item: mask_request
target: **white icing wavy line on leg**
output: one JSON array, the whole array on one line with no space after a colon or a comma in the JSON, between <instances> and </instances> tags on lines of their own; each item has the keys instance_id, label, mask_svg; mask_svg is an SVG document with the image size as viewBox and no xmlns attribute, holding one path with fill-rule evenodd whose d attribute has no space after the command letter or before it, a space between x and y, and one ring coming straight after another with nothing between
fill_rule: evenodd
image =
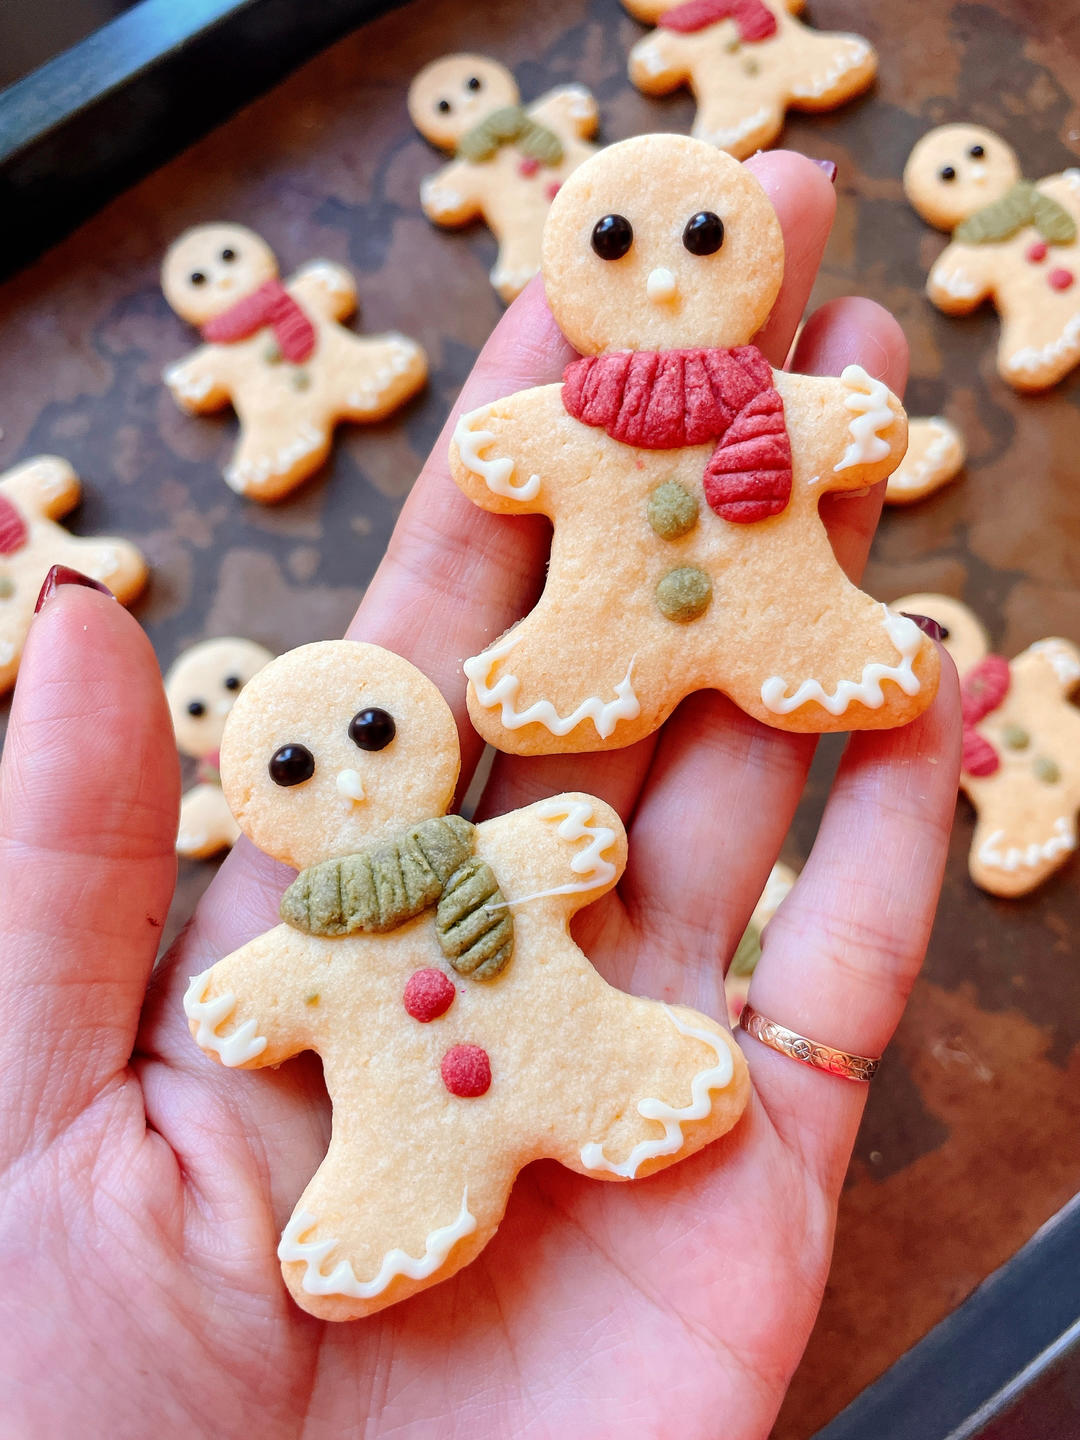
<instances>
[{"instance_id":1,"label":"white icing wavy line on leg","mask_svg":"<svg viewBox=\"0 0 1080 1440\"><path fill-rule=\"evenodd\" d=\"M997 830L987 837L977 852L978 861L987 867L1013 873L1020 868L1034 869L1043 863L1054 859L1059 855L1068 853L1077 848L1077 839L1069 818L1062 815L1054 821L1054 834L1043 843L1034 842L1024 847L1007 847L1003 852L997 848L1007 833L1003 830Z\"/></svg>"},{"instance_id":2,"label":"white icing wavy line on leg","mask_svg":"<svg viewBox=\"0 0 1080 1440\"><path fill-rule=\"evenodd\" d=\"M1027 347L1006 360L1005 367L1009 372L1032 372L1058 362L1075 352L1080 356L1080 312L1077 312L1067 321L1059 338L1041 348Z\"/></svg>"},{"instance_id":3,"label":"white icing wavy line on leg","mask_svg":"<svg viewBox=\"0 0 1080 1440\"><path fill-rule=\"evenodd\" d=\"M478 453L496 441L495 433L486 429L472 429L473 422L483 423L490 412L490 405L460 416L453 436L462 462L469 471L484 480L489 490L504 497L526 501L532 500L538 494L541 482L538 474L532 475L529 480L516 486L511 482L516 467L513 459L506 457L495 457L485 460Z\"/></svg>"},{"instance_id":4,"label":"white icing wavy line on leg","mask_svg":"<svg viewBox=\"0 0 1080 1440\"><path fill-rule=\"evenodd\" d=\"M767 123L771 117L772 111L766 105L745 118L735 126L719 130L699 129L695 127L693 132L696 137L723 149L738 143Z\"/></svg>"},{"instance_id":5,"label":"white icing wavy line on leg","mask_svg":"<svg viewBox=\"0 0 1080 1440\"><path fill-rule=\"evenodd\" d=\"M1029 653L1037 654L1046 659L1053 669L1055 676L1062 685L1072 687L1080 678L1080 663L1070 648L1057 639L1050 638L1033 643L1029 648Z\"/></svg>"},{"instance_id":6,"label":"white icing wavy line on leg","mask_svg":"<svg viewBox=\"0 0 1080 1440\"><path fill-rule=\"evenodd\" d=\"M693 1027L681 1021L666 1004L664 1011L680 1033L701 1041L713 1049L718 1064L696 1074L691 1085L691 1103L679 1109L653 1097L642 1099L637 1106L638 1112L646 1119L658 1121L664 1125L664 1136L656 1140L639 1142L624 1162L615 1165L604 1157L602 1143L588 1142L580 1151L582 1163L590 1170L607 1172L633 1180L641 1165L652 1158L676 1153L685 1143L681 1123L705 1119L712 1111L711 1091L725 1088L732 1082L734 1066L729 1046L721 1035Z\"/></svg>"},{"instance_id":7,"label":"white icing wavy line on leg","mask_svg":"<svg viewBox=\"0 0 1080 1440\"><path fill-rule=\"evenodd\" d=\"M533 723L541 724L556 736L565 736L585 720L592 720L600 738L605 739L613 732L619 720L636 718L642 708L631 683L632 657L623 680L615 686L616 699L605 703L597 696L589 696L568 716L560 716L552 703L545 699L540 699L521 712L513 707L520 687L519 677L505 672L493 687L486 683L494 664L506 656L519 639L513 632L486 651L465 661L463 667L466 677L472 682L480 705L488 709L501 706L501 724L511 730Z\"/></svg>"},{"instance_id":8,"label":"white icing wavy line on leg","mask_svg":"<svg viewBox=\"0 0 1080 1440\"><path fill-rule=\"evenodd\" d=\"M857 413L848 426L852 439L841 460L834 468L834 474L858 464L872 463L888 457L891 447L878 433L892 424L894 417L889 404L890 392L881 380L871 377L862 366L850 365L843 370L840 380L852 393L847 396L844 403L847 409Z\"/></svg>"},{"instance_id":9,"label":"white icing wavy line on leg","mask_svg":"<svg viewBox=\"0 0 1080 1440\"><path fill-rule=\"evenodd\" d=\"M304 1242L301 1237L319 1223L314 1215L304 1209L293 1215L282 1234L276 1255L283 1263L302 1262L306 1266L301 1286L307 1294L325 1296L337 1295L366 1300L382 1294L396 1277L405 1276L413 1280L427 1279L443 1266L456 1241L476 1231L477 1221L467 1208L467 1186L464 1191L459 1212L454 1221L431 1232L426 1239L423 1257L413 1257L397 1247L386 1253L374 1278L365 1282L358 1281L350 1260L342 1259L329 1274L324 1274L319 1267L340 1242L335 1238Z\"/></svg>"},{"instance_id":10,"label":"white icing wavy line on leg","mask_svg":"<svg viewBox=\"0 0 1080 1440\"><path fill-rule=\"evenodd\" d=\"M253 1017L245 1021L230 1035L223 1038L216 1034L217 1027L227 1019L236 1008L237 997L228 991L207 1002L203 999L212 971L208 970L191 978L183 1002L185 1013L189 1019L199 1022L195 1038L201 1048L216 1053L227 1067L237 1067L261 1054L268 1044L266 1038L256 1034L257 1023Z\"/></svg>"},{"instance_id":11,"label":"white icing wavy line on leg","mask_svg":"<svg viewBox=\"0 0 1080 1440\"><path fill-rule=\"evenodd\" d=\"M764 682L760 691L762 701L774 714L787 715L809 702L816 702L834 716L842 715L854 699L870 709L878 709L886 702L881 682L892 679L909 697L919 693L920 683L913 670L913 661L922 645L922 633L912 621L901 615L894 614L883 604L884 624L887 635L901 656L901 663L892 666L877 662L868 663L864 668L859 682L844 680L838 682L835 690L830 695L817 679L808 679L802 682L790 697L785 694L788 682L775 675Z\"/></svg>"},{"instance_id":12,"label":"white icing wavy line on leg","mask_svg":"<svg viewBox=\"0 0 1080 1440\"><path fill-rule=\"evenodd\" d=\"M582 801L566 802L554 797L537 805L536 813L546 820L564 817L556 828L559 837L570 844L582 838L590 841L571 860L570 869L586 877L580 881L515 897L511 900L484 907L490 912L543 898L589 891L609 883L616 878L616 868L612 862L603 858L603 854L616 840L616 832L608 826L590 824L594 814L594 807Z\"/></svg>"},{"instance_id":13,"label":"white icing wavy line on leg","mask_svg":"<svg viewBox=\"0 0 1080 1440\"><path fill-rule=\"evenodd\" d=\"M263 456L256 460L245 460L226 466L225 473L226 484L237 493L244 494L249 489L270 479L289 474L301 460L324 444L324 433L304 422L300 427L295 438L289 443L281 447L275 456Z\"/></svg>"}]
</instances>

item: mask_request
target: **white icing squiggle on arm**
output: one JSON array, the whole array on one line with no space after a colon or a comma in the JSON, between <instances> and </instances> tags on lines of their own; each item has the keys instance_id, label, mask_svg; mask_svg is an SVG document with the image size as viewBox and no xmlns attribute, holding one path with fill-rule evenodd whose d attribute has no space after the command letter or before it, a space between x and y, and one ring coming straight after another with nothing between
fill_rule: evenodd
<instances>
[{"instance_id":1,"label":"white icing squiggle on arm","mask_svg":"<svg viewBox=\"0 0 1080 1440\"><path fill-rule=\"evenodd\" d=\"M486 906L487 910L492 911L543 898L589 891L614 881L617 872L613 863L602 856L616 841L616 832L610 827L591 823L595 812L591 805L581 801L570 802L554 797L537 805L536 813L547 821L563 817L556 830L560 838L570 843L583 839L590 841L570 861L571 871L584 876L582 880L516 897L512 900Z\"/></svg>"},{"instance_id":2,"label":"white icing squiggle on arm","mask_svg":"<svg viewBox=\"0 0 1080 1440\"><path fill-rule=\"evenodd\" d=\"M318 1268L340 1242L335 1238L306 1242L300 1238L318 1224L317 1218L305 1209L294 1214L283 1232L277 1253L282 1262L303 1262L306 1267L301 1284L305 1293L324 1296L336 1295L365 1300L379 1296L398 1275L417 1280L427 1279L443 1266L455 1242L477 1230L477 1220L468 1210L466 1186L458 1215L454 1221L431 1232L426 1238L424 1255L416 1259L397 1247L386 1253L375 1277L371 1281L359 1282L349 1259L342 1259L328 1275Z\"/></svg>"},{"instance_id":3,"label":"white icing squiggle on arm","mask_svg":"<svg viewBox=\"0 0 1080 1440\"><path fill-rule=\"evenodd\" d=\"M761 699L765 706L775 714L786 715L808 703L816 702L834 716L843 714L854 699L870 709L878 709L886 702L881 682L892 679L909 697L919 693L920 683L913 670L913 661L922 646L922 633L912 621L883 607L886 634L901 655L901 663L892 666L875 662L865 665L859 682L840 680L830 695L816 678L807 679L800 684L793 695L786 696L787 683L782 677L772 676L761 687Z\"/></svg>"},{"instance_id":4,"label":"white icing squiggle on arm","mask_svg":"<svg viewBox=\"0 0 1080 1440\"><path fill-rule=\"evenodd\" d=\"M532 500L538 494L541 484L539 475L532 475L529 480L516 485L511 481L515 471L515 461L507 457L482 458L479 452L495 442L496 436L493 431L485 429L473 429L473 423L482 424L489 414L491 407L483 407L460 417L455 429L454 440L463 464L472 473L482 478L490 491L504 497L526 501Z\"/></svg>"},{"instance_id":5,"label":"white icing squiggle on arm","mask_svg":"<svg viewBox=\"0 0 1080 1440\"><path fill-rule=\"evenodd\" d=\"M889 404L890 392L883 382L870 376L860 365L848 365L839 377L852 393L848 395L844 402L847 409L857 413L847 426L852 438L841 460L834 468L835 473L854 466L876 462L889 457L891 446L879 433L890 426L895 418Z\"/></svg>"},{"instance_id":6,"label":"white icing squiggle on arm","mask_svg":"<svg viewBox=\"0 0 1080 1440\"><path fill-rule=\"evenodd\" d=\"M226 992L209 1001L203 999L213 970L208 970L191 979L184 997L184 1010L189 1019L199 1022L195 1039L202 1049L215 1052L227 1067L236 1067L242 1065L261 1054L268 1044L266 1038L256 1034L257 1024L253 1017L245 1021L229 1036L221 1037L216 1032L219 1025L229 1017L236 1008L237 998L230 992Z\"/></svg>"},{"instance_id":7,"label":"white icing squiggle on arm","mask_svg":"<svg viewBox=\"0 0 1080 1440\"><path fill-rule=\"evenodd\" d=\"M978 860L985 866L1012 873L1021 868L1034 869L1060 855L1069 853L1077 848L1077 840L1069 819L1063 815L1054 821L1054 834L1043 843L1034 842L1024 847L1008 847L1003 851L997 848L1007 832L998 830L989 835L978 850Z\"/></svg>"},{"instance_id":8,"label":"white icing squiggle on arm","mask_svg":"<svg viewBox=\"0 0 1080 1440\"><path fill-rule=\"evenodd\" d=\"M646 1098L638 1102L637 1111L646 1119L659 1121L664 1127L664 1137L655 1140L638 1142L624 1162L616 1165L605 1158L602 1143L588 1142L580 1151L582 1163L590 1170L607 1172L633 1180L641 1165L652 1158L676 1153L684 1143L682 1123L706 1118L712 1111L711 1091L726 1088L732 1081L734 1069L731 1053L722 1035L692 1027L681 1020L665 1004L664 1011L680 1033L701 1041L713 1049L717 1063L713 1067L697 1072L691 1084L691 1103L678 1109L656 1098Z\"/></svg>"},{"instance_id":9,"label":"white icing squiggle on arm","mask_svg":"<svg viewBox=\"0 0 1080 1440\"><path fill-rule=\"evenodd\" d=\"M1056 639L1048 639L1036 642L1029 647L1029 653L1038 654L1049 662L1059 683L1070 688L1080 680L1080 664L1072 650L1068 645Z\"/></svg>"},{"instance_id":10,"label":"white icing squiggle on arm","mask_svg":"<svg viewBox=\"0 0 1080 1440\"><path fill-rule=\"evenodd\" d=\"M491 670L498 661L506 656L517 642L518 636L513 631L481 655L465 660L463 671L473 684L479 704L486 709L501 706L501 724L508 729L516 729L532 723L541 724L556 736L565 736L584 720L592 720L601 739L605 739L613 732L619 720L637 718L641 708L631 681L632 659L623 680L615 686L616 699L605 703L597 696L587 697L569 716L560 716L551 701L540 699L521 712L513 707L521 684L518 677L506 671L492 687L487 684Z\"/></svg>"}]
</instances>

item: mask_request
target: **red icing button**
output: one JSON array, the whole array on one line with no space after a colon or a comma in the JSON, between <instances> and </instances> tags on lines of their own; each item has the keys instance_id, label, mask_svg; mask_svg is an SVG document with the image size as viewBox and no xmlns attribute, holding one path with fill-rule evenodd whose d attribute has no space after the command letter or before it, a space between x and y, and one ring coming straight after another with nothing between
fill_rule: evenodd
<instances>
[{"instance_id":1,"label":"red icing button","mask_svg":"<svg viewBox=\"0 0 1080 1440\"><path fill-rule=\"evenodd\" d=\"M554 199L561 187L561 182L557 181L553 181L548 184L547 189L547 194L549 198Z\"/></svg>"},{"instance_id":2,"label":"red icing button","mask_svg":"<svg viewBox=\"0 0 1080 1440\"><path fill-rule=\"evenodd\" d=\"M479 1046L467 1044L453 1046L444 1056L441 1066L442 1079L449 1092L463 1098L474 1098L484 1095L490 1087L492 1078L490 1062L487 1052Z\"/></svg>"},{"instance_id":3,"label":"red icing button","mask_svg":"<svg viewBox=\"0 0 1080 1440\"><path fill-rule=\"evenodd\" d=\"M1048 246L1043 241L1038 241L1031 244L1026 253L1026 258L1033 263L1038 263L1045 259L1048 252Z\"/></svg>"},{"instance_id":4,"label":"red icing button","mask_svg":"<svg viewBox=\"0 0 1080 1440\"><path fill-rule=\"evenodd\" d=\"M534 157L525 157L519 161L518 169L520 174L526 177L530 177L538 172L540 168L540 161Z\"/></svg>"},{"instance_id":5,"label":"red icing button","mask_svg":"<svg viewBox=\"0 0 1080 1440\"><path fill-rule=\"evenodd\" d=\"M1074 281L1074 276L1072 272L1063 268L1057 268L1050 272L1048 281L1053 290L1064 291L1071 287Z\"/></svg>"},{"instance_id":6,"label":"red icing button","mask_svg":"<svg viewBox=\"0 0 1080 1440\"><path fill-rule=\"evenodd\" d=\"M413 973L406 985L403 998L404 1006L409 1015L422 1023L427 1023L443 1015L453 1002L456 992L453 983L440 969L426 968Z\"/></svg>"}]
</instances>

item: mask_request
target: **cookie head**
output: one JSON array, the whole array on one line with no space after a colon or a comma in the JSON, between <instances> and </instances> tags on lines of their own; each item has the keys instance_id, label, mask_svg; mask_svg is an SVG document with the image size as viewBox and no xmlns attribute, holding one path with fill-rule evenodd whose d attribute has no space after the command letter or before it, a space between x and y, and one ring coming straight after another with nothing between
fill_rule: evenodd
<instances>
[{"instance_id":1,"label":"cookie head","mask_svg":"<svg viewBox=\"0 0 1080 1440\"><path fill-rule=\"evenodd\" d=\"M200 643L179 656L165 677L165 689L179 750L195 759L210 756L220 748L225 722L243 688L273 657L264 647L244 638L221 638Z\"/></svg>"},{"instance_id":2,"label":"cookie head","mask_svg":"<svg viewBox=\"0 0 1080 1440\"><path fill-rule=\"evenodd\" d=\"M459 767L458 735L452 713L435 685L406 661L378 647L353 641L332 641L303 646L273 661L244 689L228 721L221 750L221 777L228 802L243 832L265 853L300 868L355 851L388 835L445 813L453 798Z\"/></svg>"},{"instance_id":3,"label":"cookie head","mask_svg":"<svg viewBox=\"0 0 1080 1440\"><path fill-rule=\"evenodd\" d=\"M905 192L914 208L925 221L941 229L950 230L984 206L1000 199L1021 177L1015 152L1001 138L985 128L968 124L951 124L931 130L914 147L905 167L903 178Z\"/></svg>"},{"instance_id":4,"label":"cookie head","mask_svg":"<svg viewBox=\"0 0 1080 1440\"><path fill-rule=\"evenodd\" d=\"M222 223L200 226L186 232L177 239L166 253L162 268L162 287L169 306L183 319L196 326L204 325L279 273L273 251L258 235L242 226Z\"/></svg>"},{"instance_id":5,"label":"cookie head","mask_svg":"<svg viewBox=\"0 0 1080 1440\"><path fill-rule=\"evenodd\" d=\"M749 342L768 316L782 283L784 262L783 236L774 210L757 179L735 159L705 142L682 136L660 134L637 137L606 148L575 171L558 192L544 228L543 269L548 302L559 325L573 345L585 356L616 350L663 350L703 347L731 347Z\"/></svg>"},{"instance_id":6,"label":"cookie head","mask_svg":"<svg viewBox=\"0 0 1080 1440\"><path fill-rule=\"evenodd\" d=\"M431 143L452 152L465 134L494 111L518 104L520 96L514 77L504 66L489 58L468 54L456 54L432 62L419 73L410 86L407 103L410 116L420 133Z\"/></svg>"}]
</instances>

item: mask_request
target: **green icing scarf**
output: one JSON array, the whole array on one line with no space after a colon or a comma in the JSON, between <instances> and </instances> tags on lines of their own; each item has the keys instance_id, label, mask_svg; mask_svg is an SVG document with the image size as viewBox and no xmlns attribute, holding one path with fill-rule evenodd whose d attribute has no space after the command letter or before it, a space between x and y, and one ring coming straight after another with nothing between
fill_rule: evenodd
<instances>
[{"instance_id":1,"label":"green icing scarf","mask_svg":"<svg viewBox=\"0 0 1080 1440\"><path fill-rule=\"evenodd\" d=\"M563 157L563 145L556 134L529 117L522 106L508 106L494 111L465 134L457 148L456 156L477 164L493 160L502 146L514 144L527 156L549 166L558 165Z\"/></svg>"},{"instance_id":2,"label":"green icing scarf","mask_svg":"<svg viewBox=\"0 0 1080 1440\"><path fill-rule=\"evenodd\" d=\"M1050 244L1068 244L1076 239L1076 225L1070 214L1053 198L1038 190L1034 182L1020 180L1002 197L977 211L953 230L953 239L965 244L978 245L1006 241L1026 226L1034 225L1043 240Z\"/></svg>"}]
</instances>

